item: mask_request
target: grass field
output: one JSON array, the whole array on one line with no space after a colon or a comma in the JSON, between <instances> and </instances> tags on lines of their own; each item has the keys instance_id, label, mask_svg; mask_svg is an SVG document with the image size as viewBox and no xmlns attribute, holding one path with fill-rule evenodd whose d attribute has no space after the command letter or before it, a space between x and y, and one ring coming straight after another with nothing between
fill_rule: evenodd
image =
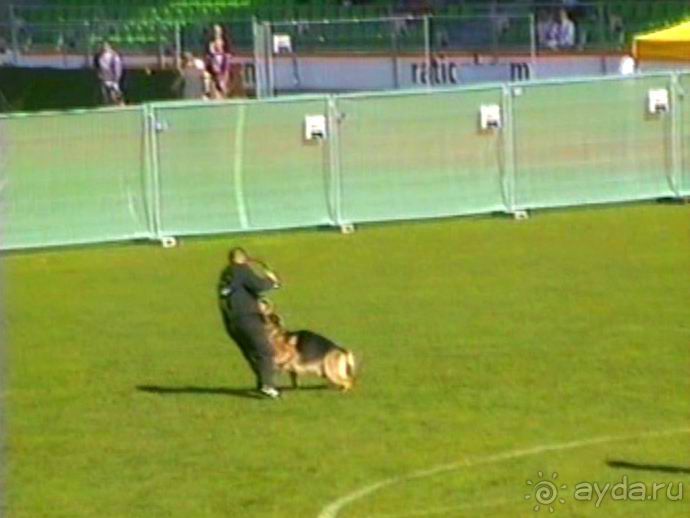
<instances>
[{"instance_id":1,"label":"grass field","mask_svg":"<svg viewBox=\"0 0 690 518\"><path fill-rule=\"evenodd\" d=\"M552 503L556 516L687 516L690 511L690 240L690 210L687 205L646 205L537 213L529 221L484 218L364 227L352 235L312 231L190 240L172 251L144 244L18 254L3 257L10 363L7 398L9 429L8 504L10 517L276 517L551 516L545 503L536 513L534 483L557 472L560 498ZM229 245L241 244L276 268L284 280L284 289L273 297L292 328L313 328L352 348L361 360L361 380L355 391L345 395L321 388L320 379L276 402L254 399L248 390L254 382L238 351L224 334L215 303L215 283ZM663 490L655 501L614 500L610 492L599 502L576 501L574 490L579 483L620 484L626 476L628 483L682 483L686 494L675 502Z\"/></svg>"}]
</instances>

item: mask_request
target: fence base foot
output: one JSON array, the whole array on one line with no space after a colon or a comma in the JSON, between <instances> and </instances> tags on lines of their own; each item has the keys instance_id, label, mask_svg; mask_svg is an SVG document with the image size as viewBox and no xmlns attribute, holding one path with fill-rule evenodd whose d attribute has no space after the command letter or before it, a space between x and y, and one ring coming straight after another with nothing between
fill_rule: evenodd
<instances>
[{"instance_id":1,"label":"fence base foot","mask_svg":"<svg viewBox=\"0 0 690 518\"><path fill-rule=\"evenodd\" d=\"M162 247L165 248L172 248L176 247L178 243L176 238L171 236L160 237L160 242Z\"/></svg>"},{"instance_id":2,"label":"fence base foot","mask_svg":"<svg viewBox=\"0 0 690 518\"><path fill-rule=\"evenodd\" d=\"M515 220L524 220L529 219L529 213L525 210L516 210L510 213Z\"/></svg>"},{"instance_id":3,"label":"fence base foot","mask_svg":"<svg viewBox=\"0 0 690 518\"><path fill-rule=\"evenodd\" d=\"M355 226L352 224L341 224L339 227L341 234L351 234L355 232Z\"/></svg>"}]
</instances>

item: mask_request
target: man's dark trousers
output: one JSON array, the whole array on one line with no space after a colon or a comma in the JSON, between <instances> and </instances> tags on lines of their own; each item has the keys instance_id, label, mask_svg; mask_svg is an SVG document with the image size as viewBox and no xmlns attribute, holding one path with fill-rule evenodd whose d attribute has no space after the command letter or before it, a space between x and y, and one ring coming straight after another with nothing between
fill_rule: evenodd
<instances>
[{"instance_id":1,"label":"man's dark trousers","mask_svg":"<svg viewBox=\"0 0 690 518\"><path fill-rule=\"evenodd\" d=\"M249 313L229 316L223 313L225 326L232 339L236 342L255 375L257 380L257 387L266 386L273 386L274 369L273 354L273 349L268 339L264 321L259 314Z\"/></svg>"}]
</instances>

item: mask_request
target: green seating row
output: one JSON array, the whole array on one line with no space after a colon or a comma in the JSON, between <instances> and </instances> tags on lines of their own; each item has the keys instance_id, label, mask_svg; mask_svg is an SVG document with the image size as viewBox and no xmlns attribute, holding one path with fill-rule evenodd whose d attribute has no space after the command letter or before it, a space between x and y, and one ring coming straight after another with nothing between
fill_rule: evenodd
<instances>
[{"instance_id":1,"label":"green seating row","mask_svg":"<svg viewBox=\"0 0 690 518\"><path fill-rule=\"evenodd\" d=\"M273 22L288 22L280 26L282 30L296 20L333 20L344 19L367 20L391 16L396 13L396 3L389 0L376 0L364 5L343 6L338 0L74 0L58 0L51 3L51 7L36 8L18 3L14 10L14 16L28 26L32 24L38 27L37 34L45 27L62 24L103 26L112 40L125 45L159 41L162 34L168 34L173 26L202 26L218 21L233 26L233 39L251 47L251 17ZM577 20L579 31L587 43L603 47L622 44L636 33L673 23L690 15L690 3L686 0L661 0L644 2L635 0L600 0L590 14ZM422 24L406 24L405 30L392 31L386 22L368 22L359 24L342 24L332 23L330 27L313 24L307 33L294 36L303 45L323 48L358 49L395 45L401 48L415 48L423 38ZM444 4L444 8L436 10L435 15L453 17L486 15L488 3L480 0L465 0L464 2ZM525 24L514 24L501 37L501 44L516 46L530 40L529 26ZM507 1L502 3L506 11L516 13L518 8L529 4ZM550 4L539 2L533 5L551 5L554 9L561 5L560 0L553 0Z\"/></svg>"},{"instance_id":2,"label":"green seating row","mask_svg":"<svg viewBox=\"0 0 690 518\"><path fill-rule=\"evenodd\" d=\"M126 0L56 0L47 5L36 6L20 3L15 4L15 14L26 22L44 23L59 21L75 21L88 20L96 17L116 20L149 18L182 21L192 21L222 14L230 17L253 16L272 21L286 19L356 18L384 16L396 12L397 1L391 0L380 0L346 7L338 0ZM627 0L597 0L596 5L603 6L608 14L622 17L627 22L634 25L648 21L662 21L681 18L690 13L690 3L685 0L663 0L649 1ZM436 15L462 16L488 14L490 4L480 0L466 0L461 3L443 3L443 7L435 10ZM530 8L528 3L505 3L506 12L527 12ZM563 4L557 0L551 0L550 4L555 8ZM549 5L538 1L537 5Z\"/></svg>"}]
</instances>

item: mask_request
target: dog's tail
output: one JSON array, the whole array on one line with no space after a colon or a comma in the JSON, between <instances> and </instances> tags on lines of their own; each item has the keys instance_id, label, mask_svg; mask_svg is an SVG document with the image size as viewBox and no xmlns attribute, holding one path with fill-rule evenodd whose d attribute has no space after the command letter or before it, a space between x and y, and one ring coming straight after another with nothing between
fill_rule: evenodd
<instances>
[{"instance_id":1,"label":"dog's tail","mask_svg":"<svg viewBox=\"0 0 690 518\"><path fill-rule=\"evenodd\" d=\"M349 349L346 353L345 373L347 378L354 380L356 372L356 363L354 355Z\"/></svg>"},{"instance_id":2,"label":"dog's tail","mask_svg":"<svg viewBox=\"0 0 690 518\"><path fill-rule=\"evenodd\" d=\"M342 348L338 347L326 355L323 362L324 375L329 381L343 390L347 391L353 387L355 380L354 376L355 374L356 363L354 355L349 351Z\"/></svg>"}]
</instances>

